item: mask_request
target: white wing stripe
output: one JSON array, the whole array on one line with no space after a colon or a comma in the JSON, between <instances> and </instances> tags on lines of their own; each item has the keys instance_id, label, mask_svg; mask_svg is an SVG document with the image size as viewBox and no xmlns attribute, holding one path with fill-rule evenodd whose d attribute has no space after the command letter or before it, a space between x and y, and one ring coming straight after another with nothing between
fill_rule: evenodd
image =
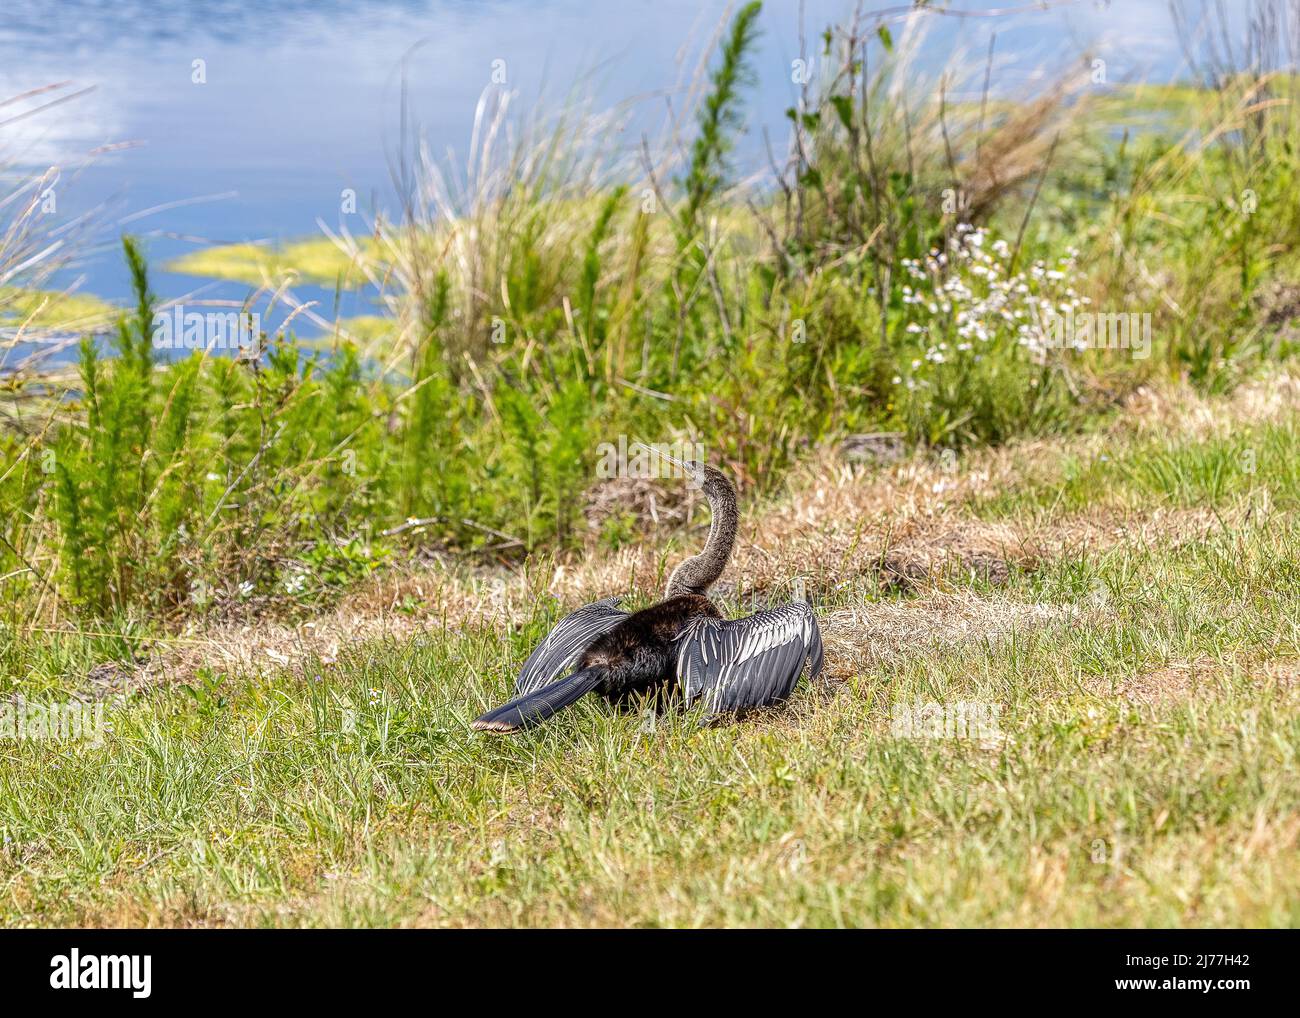
<instances>
[{"instance_id":1,"label":"white wing stripe","mask_svg":"<svg viewBox=\"0 0 1300 1018\"><path fill-rule=\"evenodd\" d=\"M810 605L800 601L732 622L703 618L694 620L681 635L678 656L678 673L688 703L702 697L710 713L759 706L787 697L797 682L808 659L813 662L813 675L820 669L822 655L820 635Z\"/></svg>"},{"instance_id":2,"label":"white wing stripe","mask_svg":"<svg viewBox=\"0 0 1300 1018\"><path fill-rule=\"evenodd\" d=\"M532 653L521 668L515 687L515 696L535 691L553 681L571 668L594 640L626 618L627 614L616 607L623 599L615 597L605 599L583 606L559 621Z\"/></svg>"}]
</instances>

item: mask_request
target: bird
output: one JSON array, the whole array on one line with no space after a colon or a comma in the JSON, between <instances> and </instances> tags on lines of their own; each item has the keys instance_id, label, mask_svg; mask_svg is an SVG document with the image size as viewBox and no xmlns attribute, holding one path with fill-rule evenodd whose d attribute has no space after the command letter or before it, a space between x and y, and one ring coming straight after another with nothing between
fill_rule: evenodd
<instances>
[{"instance_id":1,"label":"bird","mask_svg":"<svg viewBox=\"0 0 1300 1018\"><path fill-rule=\"evenodd\" d=\"M709 534L702 552L680 563L670 575L662 601L635 612L620 610L621 596L588 603L560 620L524 662L515 684L513 699L473 720L473 730L508 734L536 726L593 691L618 707L646 696L664 704L675 693L685 708L702 702L705 719L745 712L788 699L807 665L811 680L820 674L824 661L821 634L810 602L796 601L728 621L707 594L729 561L736 541L739 519L736 489L724 472L706 463L658 454L681 470L708 500L711 516Z\"/></svg>"}]
</instances>

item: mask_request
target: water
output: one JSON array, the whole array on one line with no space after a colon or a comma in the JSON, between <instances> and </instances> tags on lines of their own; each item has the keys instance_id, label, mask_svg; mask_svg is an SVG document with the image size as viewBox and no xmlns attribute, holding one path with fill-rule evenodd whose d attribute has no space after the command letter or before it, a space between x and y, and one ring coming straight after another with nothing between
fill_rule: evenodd
<instances>
[{"instance_id":1,"label":"water","mask_svg":"<svg viewBox=\"0 0 1300 1018\"><path fill-rule=\"evenodd\" d=\"M525 107L542 92L558 100L579 77L607 105L640 95L630 131L608 143L633 147L648 125L658 123L677 80L682 47L693 61L728 8L716 0L642 0L613 4L555 0L353 0L349 2L198 0L179 4L129 0L6 0L0 18L0 99L49 83L70 81L59 95L92 86L94 91L23 120L2 124L15 110L0 106L0 152L12 168L61 167L56 218L63 222L99 208L98 242L87 247L60 278L104 298L122 299L129 291L116 236L125 229L145 237L158 293L171 299L200 289L204 297L244 298L250 288L161 271L164 261L205 245L241 241L272 242L320 234L317 220L339 224L341 190L355 189L364 212L397 206L391 168L397 156L400 86L405 72L411 117L435 151L466 148L475 105L494 69L502 66ZM942 60L958 46L982 53L996 28L1005 83L1074 57L1088 44L1104 45L1115 75L1173 68L1176 58L1164 0L1107 6L1090 1L1004 19L938 17L929 59ZM749 95L750 127L738 155L743 170L761 166L761 128L784 138L783 110L792 103L791 61L799 55L799 4L769 0L763 14L756 83ZM808 0L804 7L810 51L826 24L842 19L853 7L842 0ZM368 294L344 294L339 314L368 313ZM299 297L322 299L331 318L334 294L300 286ZM99 155L82 168L91 149L126 142L132 145ZM206 83L194 83L196 61L202 61Z\"/></svg>"}]
</instances>

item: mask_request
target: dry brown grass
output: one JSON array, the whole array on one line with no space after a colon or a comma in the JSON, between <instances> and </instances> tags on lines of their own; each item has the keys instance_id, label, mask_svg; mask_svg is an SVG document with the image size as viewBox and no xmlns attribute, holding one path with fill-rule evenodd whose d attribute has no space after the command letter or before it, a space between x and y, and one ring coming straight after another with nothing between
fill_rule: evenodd
<instances>
[{"instance_id":1,"label":"dry brown grass","mask_svg":"<svg viewBox=\"0 0 1300 1018\"><path fill-rule=\"evenodd\" d=\"M1182 435L1190 439L1223 433L1237 425L1272 420L1300 408L1300 378L1283 369L1239 386L1228 396L1207 396L1184 386L1145 386L1136 391L1126 407L1126 414L1117 420L1116 430L1129 430L1139 433L1165 433Z\"/></svg>"},{"instance_id":2,"label":"dry brown grass","mask_svg":"<svg viewBox=\"0 0 1300 1018\"><path fill-rule=\"evenodd\" d=\"M823 615L822 622L828 661L826 675L833 680L872 673L873 668L910 653L952 647L968 641L996 640L1015 631L1067 619L1070 611L1057 606L1022 602L998 597L983 597L970 592L932 591L904 602L891 601L834 610Z\"/></svg>"},{"instance_id":3,"label":"dry brown grass","mask_svg":"<svg viewBox=\"0 0 1300 1018\"><path fill-rule=\"evenodd\" d=\"M1118 678L1112 681L1089 679L1084 684L1086 691L1107 698L1119 697L1138 708L1154 711L1195 700L1213 699L1235 673L1244 674L1254 687L1275 689L1280 693L1290 693L1300 682L1300 663L1289 661L1247 662L1233 666L1215 660L1203 659L1190 662L1179 662L1134 676Z\"/></svg>"}]
</instances>

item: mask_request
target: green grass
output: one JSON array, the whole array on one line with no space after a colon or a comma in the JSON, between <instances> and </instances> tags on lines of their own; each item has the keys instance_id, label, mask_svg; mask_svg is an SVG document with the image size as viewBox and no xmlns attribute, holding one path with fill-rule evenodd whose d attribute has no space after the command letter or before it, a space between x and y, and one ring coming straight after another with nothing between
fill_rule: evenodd
<instances>
[{"instance_id":1,"label":"green grass","mask_svg":"<svg viewBox=\"0 0 1300 1018\"><path fill-rule=\"evenodd\" d=\"M1300 506L1300 465L1294 453L1300 434L1295 417L1273 421L1240 424L1197 439L1159 434L1120 444L1092 443L1086 448L1029 467L1027 476L1015 490L997 492L981 502L980 511L991 517L1014 516L1023 512L1081 512L1102 506L1125 507L1160 505L1179 508L1224 507L1236 501L1265 493L1272 508L1292 510Z\"/></svg>"},{"instance_id":2,"label":"green grass","mask_svg":"<svg viewBox=\"0 0 1300 1018\"><path fill-rule=\"evenodd\" d=\"M35 333L40 330L67 331L88 329L93 325L103 325L112 321L119 309L94 295L8 286L0 288L0 326L15 328L23 327Z\"/></svg>"},{"instance_id":3,"label":"green grass","mask_svg":"<svg viewBox=\"0 0 1300 1018\"><path fill-rule=\"evenodd\" d=\"M166 923L526 925L1293 925L1300 921L1300 691L1300 519L1290 509L1186 544L1125 544L1016 573L1002 591L975 583L969 593L999 604L1046 605L1058 615L992 640L975 633L959 645L910 647L828 688L803 688L790 705L745 722L701 729L691 716L621 714L585 700L536 732L504 740L471 733L467 721L506 694L515 668L549 623L543 612L510 630L431 631L412 642L353 645L333 665L311 662L291 672L212 676L196 691L157 687L109 707L112 730L103 747L0 741L0 818L9 862L0 895L5 923ZM1001 740L913 739L890 730L894 703L998 703ZM872 612L874 583L852 576L821 607ZM1290 483L1287 462L1261 456L1256 481L1278 489ZM1141 503L1150 509L1181 486L1165 473ZM1200 442L1169 437L1168 456L1196 458ZM1141 458L1140 439L1115 451L1118 463ZM1151 688L1152 702L1124 700L1121 690ZM84 655L67 657L69 694Z\"/></svg>"},{"instance_id":4,"label":"green grass","mask_svg":"<svg viewBox=\"0 0 1300 1018\"><path fill-rule=\"evenodd\" d=\"M351 258L328 238L308 238L273 247L248 243L220 245L198 250L169 261L165 267L168 271L202 277L231 280L257 287L267 283L278 285L287 279L328 287L353 288L364 285L365 281ZM363 250L374 252L374 245L362 239Z\"/></svg>"}]
</instances>

